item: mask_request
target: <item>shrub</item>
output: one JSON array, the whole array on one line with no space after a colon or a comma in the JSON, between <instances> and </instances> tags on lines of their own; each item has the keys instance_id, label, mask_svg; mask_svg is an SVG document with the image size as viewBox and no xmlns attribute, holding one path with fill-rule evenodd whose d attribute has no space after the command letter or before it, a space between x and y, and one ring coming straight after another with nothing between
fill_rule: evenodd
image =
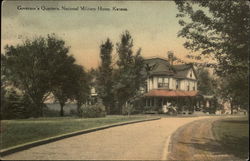
<instances>
[{"instance_id":1,"label":"shrub","mask_svg":"<svg viewBox=\"0 0 250 161\"><path fill-rule=\"evenodd\" d=\"M7 91L3 97L1 99L1 119L18 119L27 118L28 116L28 108L26 107L26 103L24 97L20 95L18 95L16 91L11 89L12 90Z\"/></svg>"},{"instance_id":2,"label":"shrub","mask_svg":"<svg viewBox=\"0 0 250 161\"><path fill-rule=\"evenodd\" d=\"M122 114L125 115L133 114L135 111L135 107L134 109L133 105L128 103L127 105L122 106Z\"/></svg>"},{"instance_id":3,"label":"shrub","mask_svg":"<svg viewBox=\"0 0 250 161\"><path fill-rule=\"evenodd\" d=\"M49 109L48 108L44 110L44 117L59 117L60 116L58 111L57 110Z\"/></svg>"},{"instance_id":4,"label":"shrub","mask_svg":"<svg viewBox=\"0 0 250 161\"><path fill-rule=\"evenodd\" d=\"M104 117L106 116L106 113L105 106L99 103L99 104L92 105L82 106L80 110L80 116L82 117L89 118Z\"/></svg>"},{"instance_id":5,"label":"shrub","mask_svg":"<svg viewBox=\"0 0 250 161\"><path fill-rule=\"evenodd\" d=\"M69 111L70 116L77 116L78 114L76 110L74 109L70 109L70 113Z\"/></svg>"}]
</instances>

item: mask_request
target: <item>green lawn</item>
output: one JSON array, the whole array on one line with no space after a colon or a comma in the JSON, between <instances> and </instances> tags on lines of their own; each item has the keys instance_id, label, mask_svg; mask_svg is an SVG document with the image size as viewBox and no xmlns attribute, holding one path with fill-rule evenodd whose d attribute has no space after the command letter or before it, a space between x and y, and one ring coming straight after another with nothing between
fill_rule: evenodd
<instances>
[{"instance_id":1,"label":"green lawn","mask_svg":"<svg viewBox=\"0 0 250 161\"><path fill-rule=\"evenodd\" d=\"M248 149L249 139L249 129L248 118L246 117L238 117L233 118L229 118L215 122L213 126L213 131L216 138L223 147L225 149L223 149L226 153L235 155L235 156L240 158L245 159L248 157L248 153L249 147Z\"/></svg>"},{"instance_id":2,"label":"green lawn","mask_svg":"<svg viewBox=\"0 0 250 161\"><path fill-rule=\"evenodd\" d=\"M1 149L7 148L21 144L47 138L50 137L68 133L76 131L81 130L92 128L115 123L135 120L139 120L144 119L149 117L145 116L142 116L137 116L107 116L103 118L81 118L67 117L59 118L61 117L51 118L25 119L26 120L5 120L1 121Z\"/></svg>"}]
</instances>

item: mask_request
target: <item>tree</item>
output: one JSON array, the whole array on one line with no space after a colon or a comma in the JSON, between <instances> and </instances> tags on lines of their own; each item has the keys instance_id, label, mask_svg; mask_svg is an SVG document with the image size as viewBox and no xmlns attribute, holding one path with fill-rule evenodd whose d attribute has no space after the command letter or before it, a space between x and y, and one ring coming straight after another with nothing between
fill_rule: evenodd
<instances>
[{"instance_id":1,"label":"tree","mask_svg":"<svg viewBox=\"0 0 250 161\"><path fill-rule=\"evenodd\" d=\"M180 17L179 23L183 29L179 32L178 36L186 38L188 40L184 44L184 46L192 51L201 51L201 55L209 55L216 59L218 64L215 66L216 74L225 80L229 75L234 78L233 80L227 79L230 82L226 88L230 88L233 95L238 95L241 101L236 101L238 105L248 109L248 96L249 60L248 60L250 29L249 23L250 21L250 11L249 2L240 0L233 1L229 0L217 1L175 1L179 12L176 17ZM238 85L233 85L236 81ZM186 20L186 16L190 18ZM242 91L239 93L238 90Z\"/></svg>"},{"instance_id":2,"label":"tree","mask_svg":"<svg viewBox=\"0 0 250 161\"><path fill-rule=\"evenodd\" d=\"M105 43L101 44L100 48L100 52L101 64L99 68L99 73L97 79L97 90L99 95L102 100L103 104L105 107L107 112L110 113L114 113L113 109L114 107L114 100L113 87L112 72L113 70L111 65L112 63L112 58L111 53L112 55L113 45L112 43L108 38Z\"/></svg>"},{"instance_id":3,"label":"tree","mask_svg":"<svg viewBox=\"0 0 250 161\"><path fill-rule=\"evenodd\" d=\"M73 98L76 100L77 104L77 111L79 115L81 113L80 109L83 104L86 103L87 99L89 98L90 92L90 84L91 78L89 74L85 72L83 67L80 65L76 65L76 63L72 69L74 70L72 72L74 76L71 78L75 80L72 89L74 91L73 94Z\"/></svg>"},{"instance_id":4,"label":"tree","mask_svg":"<svg viewBox=\"0 0 250 161\"><path fill-rule=\"evenodd\" d=\"M133 48L133 40L129 32L125 31L121 36L121 41L117 44L117 48L116 48L119 58L117 62L118 68L119 69L115 70L114 77L115 83L114 87L114 91L116 102L116 112L121 114L122 110L122 106L126 105L128 101L136 95L141 85L144 81L145 78L143 76L141 71L144 68L143 59L140 54L141 50L140 49L135 53L137 54L133 55L132 46Z\"/></svg>"},{"instance_id":5,"label":"tree","mask_svg":"<svg viewBox=\"0 0 250 161\"><path fill-rule=\"evenodd\" d=\"M6 76L11 85L17 88L22 91L24 95L28 96L34 109L36 112L35 116L43 116L44 102L51 92L53 87L57 84L57 73L62 64L61 61L63 58L67 58L69 47L65 47L65 42L55 37L55 35L49 35L45 38L41 37L36 38L33 40L26 40L23 44L15 46L5 46L5 57L4 62L6 70Z\"/></svg>"},{"instance_id":6,"label":"tree","mask_svg":"<svg viewBox=\"0 0 250 161\"><path fill-rule=\"evenodd\" d=\"M73 71L75 59L71 56L66 56L65 58L61 58L60 63L61 61L61 64L57 71L55 75L57 76L56 81L57 79L57 83L54 85L52 90L53 94L58 101L60 105L60 116L64 116L64 112L63 108L68 100L70 99L73 100L74 92L75 79L74 78ZM60 59L59 57L58 59Z\"/></svg>"},{"instance_id":7,"label":"tree","mask_svg":"<svg viewBox=\"0 0 250 161\"><path fill-rule=\"evenodd\" d=\"M197 67L197 74L198 80L197 84L198 90L199 90L201 94L208 95L213 95L215 94L216 84L217 86L217 81L213 78L212 77L208 70L203 67L199 67L198 69Z\"/></svg>"}]
</instances>

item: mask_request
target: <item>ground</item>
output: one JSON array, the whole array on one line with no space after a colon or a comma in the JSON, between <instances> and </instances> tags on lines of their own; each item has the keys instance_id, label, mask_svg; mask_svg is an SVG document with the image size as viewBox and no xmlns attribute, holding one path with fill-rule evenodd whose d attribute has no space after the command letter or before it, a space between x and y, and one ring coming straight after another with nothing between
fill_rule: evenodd
<instances>
[{"instance_id":1,"label":"ground","mask_svg":"<svg viewBox=\"0 0 250 161\"><path fill-rule=\"evenodd\" d=\"M60 117L40 118L36 118L16 120L1 120L1 136L2 140L1 145L1 149L9 148L18 145L39 140L43 139L73 132L86 129L98 127L105 125L123 122L135 120L138 120L150 118L151 117L141 115L137 115L129 117L125 116L114 115L108 116L100 118L90 118L68 117Z\"/></svg>"},{"instance_id":2,"label":"ground","mask_svg":"<svg viewBox=\"0 0 250 161\"><path fill-rule=\"evenodd\" d=\"M238 161L247 159L235 157L232 153L228 153L225 150L224 146L220 144L220 142L214 137L214 133L212 129L213 125L214 122L223 119L220 117L215 117L213 118L205 119L193 122L182 127L177 130L172 136L171 141L169 147L170 154L168 155L168 159L171 160L209 160L213 161L232 160Z\"/></svg>"},{"instance_id":3,"label":"ground","mask_svg":"<svg viewBox=\"0 0 250 161\"><path fill-rule=\"evenodd\" d=\"M95 160L164 160L168 159L187 160L227 160L229 159L240 160L240 159L220 151L220 147L221 145L217 143L211 130L213 122L222 118L217 116L204 116L202 117L177 117L163 118L159 120L144 122L111 128L82 135L76 136L36 147L5 156L3 159L34 160Z\"/></svg>"}]
</instances>

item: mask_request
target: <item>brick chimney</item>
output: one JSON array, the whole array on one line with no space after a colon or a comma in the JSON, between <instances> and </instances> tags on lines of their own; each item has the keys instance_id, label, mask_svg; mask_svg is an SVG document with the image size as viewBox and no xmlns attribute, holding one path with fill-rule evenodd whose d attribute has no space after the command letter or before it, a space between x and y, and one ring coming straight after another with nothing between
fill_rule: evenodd
<instances>
[{"instance_id":1,"label":"brick chimney","mask_svg":"<svg viewBox=\"0 0 250 161\"><path fill-rule=\"evenodd\" d=\"M173 66L174 57L174 53L172 51L168 51L167 54L168 60L171 66Z\"/></svg>"}]
</instances>

